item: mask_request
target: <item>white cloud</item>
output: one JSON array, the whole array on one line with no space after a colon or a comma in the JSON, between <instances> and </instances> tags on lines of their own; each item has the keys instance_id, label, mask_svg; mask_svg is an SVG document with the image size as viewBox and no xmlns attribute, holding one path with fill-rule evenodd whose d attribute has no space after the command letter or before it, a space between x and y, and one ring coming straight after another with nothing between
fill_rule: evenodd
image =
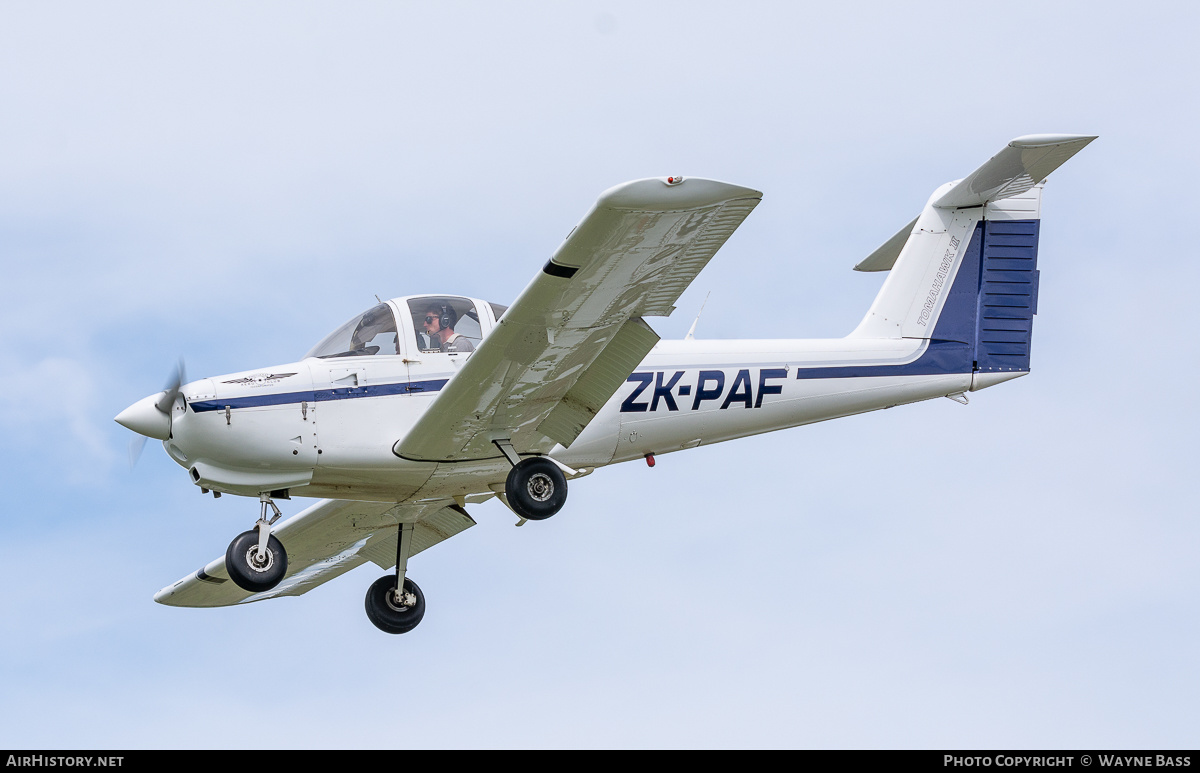
<instances>
[{"instance_id":1,"label":"white cloud","mask_svg":"<svg viewBox=\"0 0 1200 773\"><path fill-rule=\"evenodd\" d=\"M101 400L100 380L95 377L95 366L80 360L62 357L50 357L31 362L24 362L10 356L0 359L0 368L11 386L0 393L0 431L18 455L53 460L53 471L60 480L73 484L97 483L110 478L122 458L112 447L104 417L97 415Z\"/></svg>"}]
</instances>

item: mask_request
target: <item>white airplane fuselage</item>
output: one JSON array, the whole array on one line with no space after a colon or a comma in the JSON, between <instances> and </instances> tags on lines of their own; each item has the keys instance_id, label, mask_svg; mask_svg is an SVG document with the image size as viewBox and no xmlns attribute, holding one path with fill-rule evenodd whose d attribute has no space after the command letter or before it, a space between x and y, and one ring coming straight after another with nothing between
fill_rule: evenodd
<instances>
[{"instance_id":1,"label":"white airplane fuselage","mask_svg":"<svg viewBox=\"0 0 1200 773\"><path fill-rule=\"evenodd\" d=\"M499 451L490 459L450 462L415 462L398 457L392 450L470 354L420 353L405 355L309 359L275 367L198 380L184 386L173 409L172 436L163 442L168 453L204 489L249 496L284 490L295 496L396 502L502 491L511 465ZM556 446L548 456L578 471L932 398L963 394L1025 373L936 372L947 368L928 366L932 352L929 340L844 338L803 340L661 341L569 447ZM484 319L484 336L495 320Z\"/></svg>"}]
</instances>

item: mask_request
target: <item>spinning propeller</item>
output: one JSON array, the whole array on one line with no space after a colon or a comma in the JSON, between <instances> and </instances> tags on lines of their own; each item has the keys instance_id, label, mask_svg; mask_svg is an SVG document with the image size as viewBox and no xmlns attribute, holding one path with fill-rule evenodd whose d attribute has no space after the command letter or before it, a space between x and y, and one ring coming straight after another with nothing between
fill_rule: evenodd
<instances>
[{"instance_id":1,"label":"spinning propeller","mask_svg":"<svg viewBox=\"0 0 1200 773\"><path fill-rule=\"evenodd\" d=\"M115 417L114 421L139 434L130 440L129 455L131 469L135 465L142 452L147 438L166 440L171 436L172 409L180 393L181 387L186 380L184 364L181 360L170 375L166 387L162 392L145 398L133 404Z\"/></svg>"}]
</instances>

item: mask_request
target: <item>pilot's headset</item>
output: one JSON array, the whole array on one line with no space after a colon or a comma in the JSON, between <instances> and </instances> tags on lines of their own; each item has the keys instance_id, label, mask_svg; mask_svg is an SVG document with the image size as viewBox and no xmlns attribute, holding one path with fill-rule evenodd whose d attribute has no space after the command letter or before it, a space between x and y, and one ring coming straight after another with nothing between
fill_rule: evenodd
<instances>
[{"instance_id":1,"label":"pilot's headset","mask_svg":"<svg viewBox=\"0 0 1200 773\"><path fill-rule=\"evenodd\" d=\"M440 314L439 319L439 323L442 329L454 329L458 318L452 306L448 304L439 304Z\"/></svg>"}]
</instances>

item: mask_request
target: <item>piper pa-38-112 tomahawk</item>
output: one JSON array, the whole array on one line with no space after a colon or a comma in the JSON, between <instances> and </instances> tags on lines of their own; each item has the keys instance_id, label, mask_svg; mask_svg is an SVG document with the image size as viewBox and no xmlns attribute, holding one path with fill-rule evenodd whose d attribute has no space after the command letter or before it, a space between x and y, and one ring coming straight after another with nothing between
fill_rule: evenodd
<instances>
[{"instance_id":1,"label":"piper pa-38-112 tomahawk","mask_svg":"<svg viewBox=\"0 0 1200 773\"><path fill-rule=\"evenodd\" d=\"M424 616L425 596L407 574L408 559L475 524L466 507L496 496L524 521L551 518L566 502L568 481L604 466L776 430L944 396L966 403L966 394L1029 372L1032 319L1037 310L1040 198L1045 177L1096 138L1076 135L1033 135L1017 138L970 175L937 188L920 214L856 267L860 271L891 271L858 328L842 339L804 340L662 341L642 317L670 315L679 296L762 198L756 190L711 180L675 177L636 180L607 190L510 307L454 295L407 296L383 302L341 325L297 362L184 383L182 368L167 389L131 405L115 421L144 436L158 439L201 491L258 498L260 518L215 560L155 595L156 602L206 608L301 594L368 561L388 571L367 590L366 612L377 628L390 633L410 632ZM321 497L321 501L282 522L275 501L293 496Z\"/></svg>"}]
</instances>

